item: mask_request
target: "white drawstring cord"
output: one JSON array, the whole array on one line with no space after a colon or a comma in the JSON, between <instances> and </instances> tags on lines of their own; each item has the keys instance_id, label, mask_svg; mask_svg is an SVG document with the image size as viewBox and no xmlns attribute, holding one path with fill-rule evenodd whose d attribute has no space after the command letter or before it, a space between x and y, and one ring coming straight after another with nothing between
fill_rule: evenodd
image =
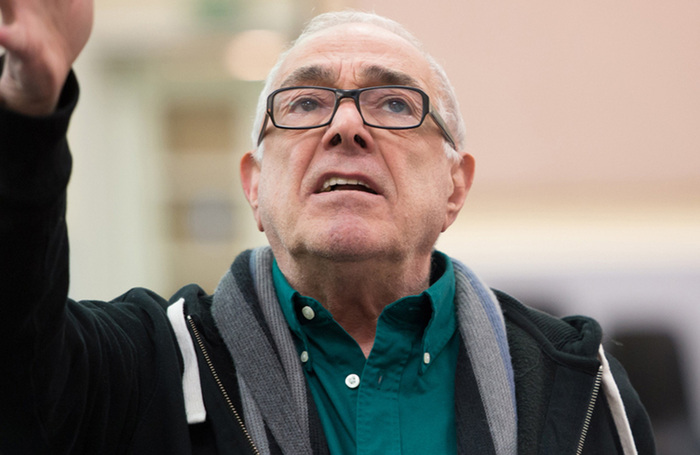
<instances>
[{"instance_id":1,"label":"white drawstring cord","mask_svg":"<svg viewBox=\"0 0 700 455\"><path fill-rule=\"evenodd\" d=\"M183 386L183 391L188 424L200 423L206 421L206 411L204 405L201 387L197 357L195 352L194 345L185 321L184 308L184 298L181 298L167 308L167 314L174 332L183 358L184 366L184 371L182 380Z\"/></svg>"},{"instance_id":2,"label":"white drawstring cord","mask_svg":"<svg viewBox=\"0 0 700 455\"><path fill-rule=\"evenodd\" d=\"M602 385L615 425L617 429L624 455L637 455L637 451L629 422L619 390L613 376L602 345L599 347L599 359L603 365Z\"/></svg>"}]
</instances>

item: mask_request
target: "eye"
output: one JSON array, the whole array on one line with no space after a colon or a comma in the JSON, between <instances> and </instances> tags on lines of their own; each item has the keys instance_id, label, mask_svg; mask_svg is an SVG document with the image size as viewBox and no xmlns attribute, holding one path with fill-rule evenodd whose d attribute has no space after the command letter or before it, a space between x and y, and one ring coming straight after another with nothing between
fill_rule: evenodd
<instances>
[{"instance_id":1,"label":"eye","mask_svg":"<svg viewBox=\"0 0 700 455\"><path fill-rule=\"evenodd\" d=\"M291 102L288 109L290 113L298 113L311 112L319 108L320 104L318 100L312 97L306 97L297 99Z\"/></svg>"},{"instance_id":2,"label":"eye","mask_svg":"<svg viewBox=\"0 0 700 455\"><path fill-rule=\"evenodd\" d=\"M402 114L411 115L412 111L408 102L401 98L392 98L384 101L382 108L396 114Z\"/></svg>"}]
</instances>

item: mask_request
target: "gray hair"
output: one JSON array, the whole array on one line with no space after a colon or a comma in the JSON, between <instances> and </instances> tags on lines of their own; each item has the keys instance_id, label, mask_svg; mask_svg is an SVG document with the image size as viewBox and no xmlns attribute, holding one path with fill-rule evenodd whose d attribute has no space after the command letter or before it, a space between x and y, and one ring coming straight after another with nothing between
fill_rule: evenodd
<instances>
[{"instance_id":1,"label":"gray hair","mask_svg":"<svg viewBox=\"0 0 700 455\"><path fill-rule=\"evenodd\" d=\"M356 23L361 23L374 25L389 31L404 39L418 49L427 61L438 83L437 91L438 95L434 108L438 111L445 121L454 137L458 150L463 150L466 133L466 128L459 107L455 92L444 70L433 57L423 50L422 43L415 38L409 31L396 21L371 13L351 11L325 13L317 16L310 21L291 47L280 55L275 65L268 74L264 87L259 96L252 133L253 145L256 149L253 156L259 161L262 157L264 145L256 143L266 114L266 106L267 96L274 90L273 85L276 81L280 69L290 52L297 46L316 33L335 26ZM460 160L460 155L445 141L444 150L449 159L456 161Z\"/></svg>"}]
</instances>

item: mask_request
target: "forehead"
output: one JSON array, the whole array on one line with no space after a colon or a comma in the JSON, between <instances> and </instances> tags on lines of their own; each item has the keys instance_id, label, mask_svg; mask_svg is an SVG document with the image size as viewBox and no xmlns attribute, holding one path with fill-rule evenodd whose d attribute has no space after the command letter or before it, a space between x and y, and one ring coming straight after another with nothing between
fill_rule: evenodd
<instances>
[{"instance_id":1,"label":"forehead","mask_svg":"<svg viewBox=\"0 0 700 455\"><path fill-rule=\"evenodd\" d=\"M309 85L319 85L343 88L348 88L378 85L405 85L414 86L428 90L432 85L432 72L429 64L421 52L412 44L403 38L383 28L369 24L343 24L320 31L308 37L294 47L285 60L275 82L276 86Z\"/></svg>"}]
</instances>

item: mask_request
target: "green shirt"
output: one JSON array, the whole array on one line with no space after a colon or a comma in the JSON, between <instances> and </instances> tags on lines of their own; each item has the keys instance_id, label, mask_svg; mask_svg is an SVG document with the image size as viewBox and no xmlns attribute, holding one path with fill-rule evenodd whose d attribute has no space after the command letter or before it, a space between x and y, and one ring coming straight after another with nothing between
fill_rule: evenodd
<instances>
[{"instance_id":1,"label":"green shirt","mask_svg":"<svg viewBox=\"0 0 700 455\"><path fill-rule=\"evenodd\" d=\"M315 401L331 454L456 454L456 435L454 401L455 373L460 339L457 333L454 303L455 281L452 263L444 254L436 252L433 257L432 285L420 295L405 297L387 306L379 316L374 344L367 359L356 342L318 301L301 295L290 286L274 261L273 268L274 285L284 314L294 336L306 378Z\"/></svg>"}]
</instances>

